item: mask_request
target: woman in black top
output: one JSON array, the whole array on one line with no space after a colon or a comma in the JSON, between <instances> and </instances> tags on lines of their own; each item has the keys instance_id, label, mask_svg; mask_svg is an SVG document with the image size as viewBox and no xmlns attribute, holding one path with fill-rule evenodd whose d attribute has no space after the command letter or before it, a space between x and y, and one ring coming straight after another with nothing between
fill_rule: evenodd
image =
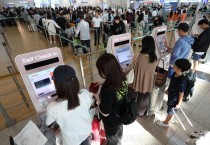
<instances>
[{"instance_id":1,"label":"woman in black top","mask_svg":"<svg viewBox=\"0 0 210 145\"><path fill-rule=\"evenodd\" d=\"M121 140L123 132L123 126L117 114L120 114L122 109L123 104L125 99L123 99L126 95L127 94L128 86L125 74L123 72L118 62L115 57L111 54L104 54L96 61L96 66L100 75L105 81L102 86L100 94L96 94L95 97L99 106L100 114L102 118L104 124L107 140L108 141L107 145L121 145Z\"/></svg>"}]
</instances>

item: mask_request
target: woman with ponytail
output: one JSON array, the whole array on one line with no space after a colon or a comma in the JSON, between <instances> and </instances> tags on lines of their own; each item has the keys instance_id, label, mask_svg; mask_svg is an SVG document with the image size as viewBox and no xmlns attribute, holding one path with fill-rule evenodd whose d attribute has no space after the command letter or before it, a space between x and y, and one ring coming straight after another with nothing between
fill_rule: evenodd
<instances>
[{"instance_id":1,"label":"woman with ponytail","mask_svg":"<svg viewBox=\"0 0 210 145\"><path fill-rule=\"evenodd\" d=\"M147 113L149 105L149 101L151 94L153 86L154 79L155 73L155 69L157 65L157 57L155 51L155 44L154 40L152 36L147 36L143 38L142 43L142 49L136 60L134 72L135 75L133 83L131 86L135 91L136 92L138 92L138 97L137 102L138 100L140 108L139 115L140 116L147 115Z\"/></svg>"}]
</instances>

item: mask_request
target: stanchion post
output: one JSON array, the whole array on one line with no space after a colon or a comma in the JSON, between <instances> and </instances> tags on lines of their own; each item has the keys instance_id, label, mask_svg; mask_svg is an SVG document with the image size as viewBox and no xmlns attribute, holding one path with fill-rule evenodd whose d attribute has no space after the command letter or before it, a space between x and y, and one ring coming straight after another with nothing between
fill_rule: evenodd
<instances>
[{"instance_id":1,"label":"stanchion post","mask_svg":"<svg viewBox=\"0 0 210 145\"><path fill-rule=\"evenodd\" d=\"M4 47L7 55L13 67L14 72L17 72L17 70L14 62L10 54L8 48L7 50L8 46L7 44L9 43L3 42L2 43L2 44Z\"/></svg>"},{"instance_id":2,"label":"stanchion post","mask_svg":"<svg viewBox=\"0 0 210 145\"><path fill-rule=\"evenodd\" d=\"M14 81L17 88L25 104L27 108L30 108L30 106L27 101L25 94L24 94L20 85L16 77L17 76L12 76L13 80ZM14 70L12 66L8 66L7 68L8 70L11 74L14 73Z\"/></svg>"},{"instance_id":3,"label":"stanchion post","mask_svg":"<svg viewBox=\"0 0 210 145\"><path fill-rule=\"evenodd\" d=\"M62 42L61 36L60 31L58 35L60 43L62 50L64 49Z\"/></svg>"},{"instance_id":4,"label":"stanchion post","mask_svg":"<svg viewBox=\"0 0 210 145\"><path fill-rule=\"evenodd\" d=\"M175 34L174 33L175 30L170 32L172 32L170 43L170 47L171 46L173 38Z\"/></svg>"},{"instance_id":5,"label":"stanchion post","mask_svg":"<svg viewBox=\"0 0 210 145\"><path fill-rule=\"evenodd\" d=\"M86 83L84 73L84 69L82 59L82 57L79 58L80 64L81 73L82 75L83 87L86 88Z\"/></svg>"},{"instance_id":6,"label":"stanchion post","mask_svg":"<svg viewBox=\"0 0 210 145\"><path fill-rule=\"evenodd\" d=\"M44 27L45 35L47 38L48 44L50 47L49 36L48 38L46 27ZM42 27L42 29L43 29L43 28Z\"/></svg>"},{"instance_id":7,"label":"stanchion post","mask_svg":"<svg viewBox=\"0 0 210 145\"><path fill-rule=\"evenodd\" d=\"M0 111L4 118L5 118L5 122L7 127L11 126L15 124L15 120L10 118L10 116L9 116L4 108L0 102Z\"/></svg>"},{"instance_id":8,"label":"stanchion post","mask_svg":"<svg viewBox=\"0 0 210 145\"><path fill-rule=\"evenodd\" d=\"M92 59L90 54L88 57L89 61L89 65L91 76L91 80L93 83L93 79L92 66Z\"/></svg>"}]
</instances>

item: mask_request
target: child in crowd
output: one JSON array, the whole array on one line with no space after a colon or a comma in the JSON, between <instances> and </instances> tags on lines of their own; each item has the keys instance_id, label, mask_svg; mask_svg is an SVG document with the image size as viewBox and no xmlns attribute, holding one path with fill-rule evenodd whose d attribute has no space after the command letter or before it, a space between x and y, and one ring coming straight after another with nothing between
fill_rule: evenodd
<instances>
[{"instance_id":1,"label":"child in crowd","mask_svg":"<svg viewBox=\"0 0 210 145\"><path fill-rule=\"evenodd\" d=\"M168 89L166 92L166 93L168 96L168 101L167 103L168 107L167 112L168 114L165 120L163 121L157 120L157 122L156 123L161 126L165 126L167 127L169 126L169 122L173 119L174 113L175 112L180 108L183 98L186 87L186 81L184 76L183 73L184 72L188 71L191 67L191 63L186 59L178 59L177 61L176 59L174 66L173 65L174 73L171 78L170 84Z\"/></svg>"}]
</instances>

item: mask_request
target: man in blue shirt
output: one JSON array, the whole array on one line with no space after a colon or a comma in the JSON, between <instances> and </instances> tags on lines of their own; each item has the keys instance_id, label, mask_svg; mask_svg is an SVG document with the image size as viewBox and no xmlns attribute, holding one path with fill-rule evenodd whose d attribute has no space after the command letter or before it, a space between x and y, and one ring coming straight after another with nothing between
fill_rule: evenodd
<instances>
[{"instance_id":1,"label":"man in blue shirt","mask_svg":"<svg viewBox=\"0 0 210 145\"><path fill-rule=\"evenodd\" d=\"M194 42L194 38L190 35L188 33L189 27L187 23L180 23L178 27L178 34L180 37L176 42L174 47L172 48L170 48L166 43L165 46L168 50L169 53L171 53L170 65L168 73L168 77L170 80L173 73L174 73L173 66L176 60L183 58L184 58L188 59L190 50L191 50L192 46L192 45Z\"/></svg>"}]
</instances>

